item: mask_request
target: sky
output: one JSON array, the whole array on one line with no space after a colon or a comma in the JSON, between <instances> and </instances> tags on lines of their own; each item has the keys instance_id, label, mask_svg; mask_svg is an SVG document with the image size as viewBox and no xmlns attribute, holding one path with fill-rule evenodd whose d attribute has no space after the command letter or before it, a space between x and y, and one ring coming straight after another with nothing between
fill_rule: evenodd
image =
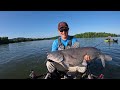
<instances>
[{"instance_id":1,"label":"sky","mask_svg":"<svg viewBox=\"0 0 120 90\"><path fill-rule=\"evenodd\" d=\"M69 27L69 35L73 35L88 32L104 32L109 33L120 34L120 11L0 11L0 37L7 37L10 39L19 37L30 38L47 38L57 36L59 35L57 27L59 22L64 21L68 23Z\"/></svg>"}]
</instances>

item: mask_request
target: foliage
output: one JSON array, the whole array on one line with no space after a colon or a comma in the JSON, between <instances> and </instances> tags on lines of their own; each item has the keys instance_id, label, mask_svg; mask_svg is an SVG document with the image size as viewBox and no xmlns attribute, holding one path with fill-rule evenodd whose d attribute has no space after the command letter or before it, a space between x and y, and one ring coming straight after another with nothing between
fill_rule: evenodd
<instances>
[{"instance_id":1,"label":"foliage","mask_svg":"<svg viewBox=\"0 0 120 90\"><path fill-rule=\"evenodd\" d=\"M91 38L102 37L106 37L110 36L113 37L117 37L117 35L115 34L102 32L97 32L99 33L95 32L86 32L84 33L73 35L77 38Z\"/></svg>"},{"instance_id":2,"label":"foliage","mask_svg":"<svg viewBox=\"0 0 120 90\"><path fill-rule=\"evenodd\" d=\"M7 38L9 37L0 37L0 44L5 44L12 43L21 42L32 41L43 40L47 40L56 39L60 36L54 36L56 37L46 38L27 38L21 37L10 39ZM118 35L110 33L100 32L86 32L84 33L73 35L77 38L90 38L103 37L107 37L109 36L113 37L117 37Z\"/></svg>"}]
</instances>

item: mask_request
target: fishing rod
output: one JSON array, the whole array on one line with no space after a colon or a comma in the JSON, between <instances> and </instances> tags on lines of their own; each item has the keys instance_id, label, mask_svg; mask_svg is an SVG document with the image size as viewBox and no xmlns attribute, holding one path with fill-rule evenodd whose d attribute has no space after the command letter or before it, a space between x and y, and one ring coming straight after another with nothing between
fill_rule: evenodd
<instances>
[{"instance_id":1,"label":"fishing rod","mask_svg":"<svg viewBox=\"0 0 120 90\"><path fill-rule=\"evenodd\" d=\"M98 44L93 47L96 47L102 43L105 41L103 41Z\"/></svg>"}]
</instances>

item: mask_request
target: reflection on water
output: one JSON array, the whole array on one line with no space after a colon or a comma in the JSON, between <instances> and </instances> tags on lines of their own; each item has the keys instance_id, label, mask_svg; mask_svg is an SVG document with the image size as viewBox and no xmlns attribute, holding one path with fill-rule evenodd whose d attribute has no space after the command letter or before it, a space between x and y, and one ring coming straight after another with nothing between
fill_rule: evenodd
<instances>
[{"instance_id":1,"label":"reflection on water","mask_svg":"<svg viewBox=\"0 0 120 90\"><path fill-rule=\"evenodd\" d=\"M112 45L117 44L119 43L117 42L106 42L106 45L107 43L110 49L112 46Z\"/></svg>"},{"instance_id":2,"label":"reflection on water","mask_svg":"<svg viewBox=\"0 0 120 90\"><path fill-rule=\"evenodd\" d=\"M0 79L8 78L9 79L21 79L28 78L31 68L32 69L38 74L42 74L46 72L46 68L45 63L47 52L50 52L53 40L42 40L40 41L23 42L21 43L13 43L4 45L0 45ZM95 47L95 46L99 49L104 53L109 55L114 59L110 62L106 62L106 68L103 68L102 65L100 61L94 62L91 63L91 72L95 73L96 74L104 73L105 77L111 79L120 79L120 45L119 40L120 38L118 38L118 43L110 42L111 43L104 42L104 39L106 38L82 38L77 40L80 42L80 47L90 46Z\"/></svg>"}]
</instances>

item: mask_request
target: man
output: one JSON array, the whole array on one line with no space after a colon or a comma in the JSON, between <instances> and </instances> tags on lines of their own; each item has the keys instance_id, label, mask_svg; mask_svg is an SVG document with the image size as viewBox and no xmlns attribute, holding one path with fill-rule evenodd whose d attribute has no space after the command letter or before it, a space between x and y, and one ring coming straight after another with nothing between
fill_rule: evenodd
<instances>
[{"instance_id":1,"label":"man","mask_svg":"<svg viewBox=\"0 0 120 90\"><path fill-rule=\"evenodd\" d=\"M58 32L60 36L60 37L53 42L52 47L52 51L61 50L67 49L71 47L76 41L77 43L77 39L74 37L68 35L69 29L68 24L65 22L60 22L58 25ZM72 41L72 42L71 43L71 41ZM71 44L71 45L70 46L70 44Z\"/></svg>"},{"instance_id":2,"label":"man","mask_svg":"<svg viewBox=\"0 0 120 90\"><path fill-rule=\"evenodd\" d=\"M60 37L53 42L52 47L52 51L61 50L68 49L72 47L73 45L74 47L75 48L79 47L79 45L77 39L75 37L68 35L69 29L69 27L67 23L65 22L60 22L58 25L58 32L60 35ZM57 63L52 61L53 60L48 60L46 64L47 68L50 73L52 73L56 71L56 69L60 71L74 72L78 71L82 73L84 73L86 71L86 61L91 59L90 58L87 54L86 56L85 54L84 59L85 62L82 63L85 65L85 67L69 67L66 65L61 61L61 63ZM47 77L46 78L47 80Z\"/></svg>"}]
</instances>

